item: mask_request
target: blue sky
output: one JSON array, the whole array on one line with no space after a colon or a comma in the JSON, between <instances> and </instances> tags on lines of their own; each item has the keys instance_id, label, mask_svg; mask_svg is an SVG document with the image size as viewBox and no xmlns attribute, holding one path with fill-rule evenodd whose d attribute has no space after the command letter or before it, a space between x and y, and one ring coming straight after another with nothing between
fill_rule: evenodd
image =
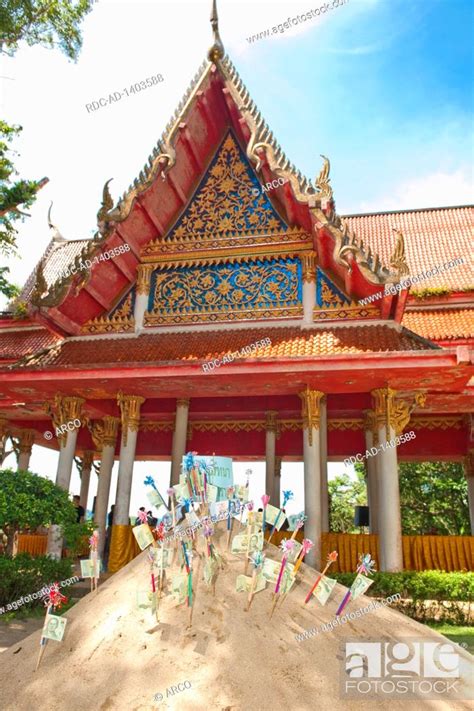
<instances>
[{"instance_id":1,"label":"blue sky","mask_svg":"<svg viewBox=\"0 0 474 711\"><path fill-rule=\"evenodd\" d=\"M459 204L472 201L473 98L472 93L473 0L350 0L323 16L251 44L246 38L322 5L321 1L219 0L220 31L226 49L262 113L291 161L311 179L320 171L322 153L329 156L338 212L345 213ZM23 47L14 58L1 60L1 116L24 127L16 164L23 178L50 178L31 211L32 217L19 227L19 258L8 261L16 283L23 283L40 258L50 239L46 218L50 201L54 201L53 218L66 238L92 237L104 182L113 176L112 193L116 200L139 173L211 44L210 0L99 1L83 24L84 47L78 62L73 64L57 51ZM158 73L164 76L163 83L92 113L86 111L85 104ZM44 463L45 473L55 466Z\"/></svg>"}]
</instances>

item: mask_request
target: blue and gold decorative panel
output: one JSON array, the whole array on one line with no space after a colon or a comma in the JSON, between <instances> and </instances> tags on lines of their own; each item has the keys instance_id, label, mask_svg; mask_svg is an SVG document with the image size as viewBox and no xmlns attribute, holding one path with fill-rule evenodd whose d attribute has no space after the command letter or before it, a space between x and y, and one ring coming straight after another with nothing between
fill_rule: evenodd
<instances>
[{"instance_id":1,"label":"blue and gold decorative panel","mask_svg":"<svg viewBox=\"0 0 474 711\"><path fill-rule=\"evenodd\" d=\"M197 189L190 206L164 241L182 240L191 237L195 240L210 235L224 235L229 233L248 234L258 230L288 230L287 226L280 217L272 205L266 194L262 192L260 183L233 135L229 133L224 140L208 170Z\"/></svg>"},{"instance_id":2,"label":"blue and gold decorative panel","mask_svg":"<svg viewBox=\"0 0 474 711\"><path fill-rule=\"evenodd\" d=\"M337 308L344 305L349 305L351 302L332 282L318 266L317 270L316 281L316 304L321 308Z\"/></svg>"},{"instance_id":3,"label":"blue and gold decorative panel","mask_svg":"<svg viewBox=\"0 0 474 711\"><path fill-rule=\"evenodd\" d=\"M135 286L120 298L118 302L107 315L98 317L87 322L83 325L81 332L90 334L115 332L119 333L130 332L134 330L134 320Z\"/></svg>"},{"instance_id":4,"label":"blue and gold decorative panel","mask_svg":"<svg viewBox=\"0 0 474 711\"><path fill-rule=\"evenodd\" d=\"M378 307L373 305L363 306L351 300L339 289L335 285L318 266L316 277L316 304L313 310L313 317L315 321L358 319L366 319L378 317L380 313Z\"/></svg>"},{"instance_id":5,"label":"blue and gold decorative panel","mask_svg":"<svg viewBox=\"0 0 474 711\"><path fill-rule=\"evenodd\" d=\"M145 317L145 326L154 326L166 324L231 321L245 319L296 317L302 315L302 268L300 258L281 258L270 260L254 260L243 263L218 263L179 268L154 270L151 281L149 309Z\"/></svg>"}]
</instances>

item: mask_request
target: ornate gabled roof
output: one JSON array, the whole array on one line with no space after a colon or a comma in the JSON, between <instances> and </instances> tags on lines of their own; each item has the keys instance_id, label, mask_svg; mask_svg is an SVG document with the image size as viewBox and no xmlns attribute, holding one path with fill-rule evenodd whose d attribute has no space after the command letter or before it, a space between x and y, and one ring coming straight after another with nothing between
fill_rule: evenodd
<instances>
[{"instance_id":1,"label":"ornate gabled roof","mask_svg":"<svg viewBox=\"0 0 474 711\"><path fill-rule=\"evenodd\" d=\"M48 277L49 259L44 260L37 273L39 283L32 301L38 307L48 307L42 311L43 317L65 333L79 333L85 324L103 318L120 296L128 292L136 279L137 267L145 259L150 245L163 249L166 238L188 208L217 148L227 133L232 132L260 183L276 178L282 179L280 187L269 196L287 225L308 235L322 268L332 273L345 293L354 301L381 291L386 282L396 282L406 269L403 232L392 236L391 248L384 260L393 264L394 272L383 266L371 243L358 238L351 222L337 215L329 175L329 160L323 156L323 166L313 185L287 158L261 115L229 58L224 53L218 30L215 5L211 19L214 32L214 42L207 59L199 69L139 176L114 207L107 181L98 215L98 231L92 240L84 241L74 259L76 264L87 259L96 264L79 270L77 275L66 276L51 284ZM99 252L125 243L129 245L129 253L104 265L98 262ZM397 313L397 320L402 316L396 306L398 296L385 296L380 303L381 318ZM391 259L389 254L397 243Z\"/></svg>"},{"instance_id":2,"label":"ornate gabled roof","mask_svg":"<svg viewBox=\"0 0 474 711\"><path fill-rule=\"evenodd\" d=\"M396 276L383 266L376 254L360 240L336 214L329 174L329 160L323 156L324 164L313 185L289 160L276 140L249 93L229 57L225 55L221 61L205 61L198 71L139 176L123 195L116 207L109 212L106 218L110 224L119 223L127 218L136 199L151 186L159 174L163 180L175 164L176 159L175 142L180 127L185 121L196 96L202 89L216 67L224 82L225 87L232 97L239 114L247 126L247 156L255 166L257 173L261 172L263 159L273 175L282 178L290 184L294 197L300 204L317 210L319 221L328 227L334 238L334 257L342 267L348 268L349 264L345 255L349 252L364 274L374 284L382 284L388 281L397 281Z\"/></svg>"}]
</instances>

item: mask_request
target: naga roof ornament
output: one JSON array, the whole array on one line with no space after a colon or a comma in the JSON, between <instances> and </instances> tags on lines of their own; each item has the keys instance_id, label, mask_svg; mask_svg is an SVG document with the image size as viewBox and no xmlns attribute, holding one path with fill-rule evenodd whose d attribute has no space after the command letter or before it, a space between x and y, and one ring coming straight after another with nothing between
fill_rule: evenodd
<instances>
[{"instance_id":1,"label":"naga roof ornament","mask_svg":"<svg viewBox=\"0 0 474 711\"><path fill-rule=\"evenodd\" d=\"M396 246L390 258L390 266L395 269L399 277L406 276L409 274L409 269L406 260L404 238L403 234L399 228L393 227L392 229L396 235Z\"/></svg>"}]
</instances>

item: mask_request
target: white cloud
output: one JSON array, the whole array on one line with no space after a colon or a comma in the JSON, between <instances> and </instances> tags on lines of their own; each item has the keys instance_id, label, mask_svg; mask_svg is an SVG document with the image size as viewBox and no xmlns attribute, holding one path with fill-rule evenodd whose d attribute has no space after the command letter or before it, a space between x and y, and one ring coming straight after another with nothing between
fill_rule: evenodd
<instances>
[{"instance_id":1,"label":"white cloud","mask_svg":"<svg viewBox=\"0 0 474 711\"><path fill-rule=\"evenodd\" d=\"M427 175L403 181L388 194L379 196L370 201L360 203L356 212L366 212L411 209L417 208L469 204L473 202L474 192L473 175L471 170L466 167L450 173L438 171Z\"/></svg>"}]
</instances>

